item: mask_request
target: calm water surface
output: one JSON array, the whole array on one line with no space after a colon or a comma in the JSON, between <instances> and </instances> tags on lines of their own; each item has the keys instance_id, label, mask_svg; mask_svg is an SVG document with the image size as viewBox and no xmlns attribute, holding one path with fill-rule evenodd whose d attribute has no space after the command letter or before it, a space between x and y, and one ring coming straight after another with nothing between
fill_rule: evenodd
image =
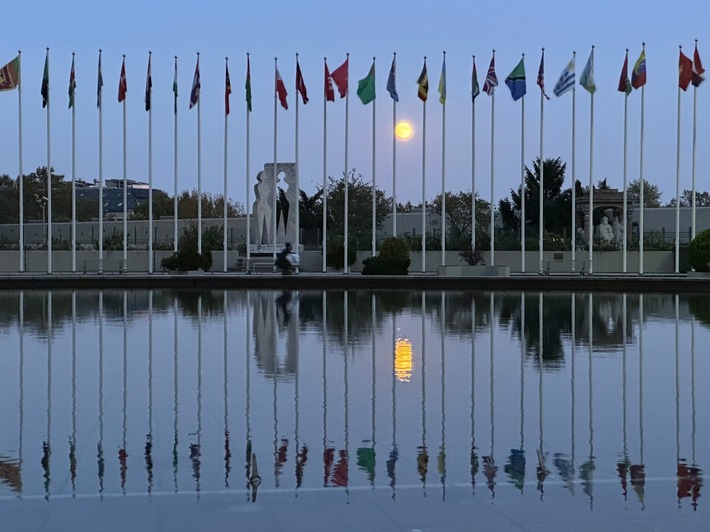
<instances>
[{"instance_id":1,"label":"calm water surface","mask_svg":"<svg viewBox=\"0 0 710 532\"><path fill-rule=\"evenodd\" d=\"M710 305L705 297L631 294L356 291L347 292L205 291L30 291L0 293L0 514L26 529L73 529L61 512L108 512L120 522L128 504L142 518L133 529L194 529L179 517L186 507L221 516L217 522L266 529L429 529L466 523L517 528L526 523L597 523L656 526L694 524L707 519L703 472L710 462L710 388Z\"/></svg>"}]
</instances>

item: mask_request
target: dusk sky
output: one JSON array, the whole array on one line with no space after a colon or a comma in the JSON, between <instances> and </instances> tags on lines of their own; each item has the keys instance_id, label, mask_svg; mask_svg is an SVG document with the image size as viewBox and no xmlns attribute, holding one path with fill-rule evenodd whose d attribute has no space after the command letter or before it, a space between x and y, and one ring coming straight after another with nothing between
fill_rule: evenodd
<instances>
[{"instance_id":1,"label":"dusk sky","mask_svg":"<svg viewBox=\"0 0 710 532\"><path fill-rule=\"evenodd\" d=\"M154 186L173 194L173 55L179 59L179 189L197 188L196 109L187 110L197 51L201 53L202 173L204 191L221 194L223 186L224 58L228 55L232 90L229 124L229 197L243 204L245 197L245 113L244 88L247 51L252 55L251 184L264 164L273 160L273 130L274 56L287 87L289 109L278 114L278 160L294 161L295 55L297 51L311 103L300 107L300 187L312 194L323 179L323 56L332 71L350 54L350 133L349 166L371 181L372 104L364 106L355 94L358 79L365 77L376 56L377 185L392 194L392 100L385 88L393 52L397 52L398 119L410 120L416 132L411 140L397 143L397 201L418 203L421 198L422 103L417 97L417 81L426 54L431 88L427 105L427 199L441 191L442 111L437 92L443 49L447 51L446 182L448 191L471 190L471 73L474 54L482 87L494 47L499 84L495 93L495 199L505 198L520 181L520 101L514 102L504 81L524 52L528 91L525 100L525 164L539 155L540 93L535 83L543 46L545 50L545 84L551 100L545 102L544 155L567 161L567 186L571 183L571 92L557 99L551 91L575 50L577 84L594 43L596 81L594 183L606 177L611 187L622 188L624 94L616 91L625 51L629 47L629 75L645 40L648 77L645 106L645 179L661 187L663 204L675 195L678 70L678 44L691 59L696 37L702 59L710 66L707 3L699 1L621 1L472 2L374 1L345 2L267 0L236 2L101 2L78 0L66 3L28 0L5 5L0 64L8 63L22 49L23 169L26 174L46 164L46 114L41 105L40 90L45 47L50 47L51 163L57 172L71 178L71 119L67 94L72 52L76 52L77 179L94 180L98 175L98 120L96 92L98 48L103 48L104 108L104 178L122 178L122 106L116 101L122 53L127 55L128 179L148 181L148 119L143 102L148 54L152 50ZM490 199L491 98L483 93L476 100L476 188L482 199ZM18 175L17 90L0 93L0 173ZM697 189L710 191L710 85L698 88ZM343 171L345 101L328 102L328 175L340 177ZM577 85L577 178L587 185L589 178L589 93ZM682 97L681 189L691 189L693 86ZM629 95L628 180L639 177L640 90Z\"/></svg>"}]
</instances>

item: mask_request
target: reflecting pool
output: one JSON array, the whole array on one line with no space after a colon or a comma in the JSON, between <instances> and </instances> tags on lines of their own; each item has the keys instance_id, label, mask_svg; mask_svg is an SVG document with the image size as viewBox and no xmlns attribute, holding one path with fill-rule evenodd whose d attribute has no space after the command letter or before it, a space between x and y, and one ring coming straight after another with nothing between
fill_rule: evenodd
<instances>
[{"instance_id":1,"label":"reflecting pool","mask_svg":"<svg viewBox=\"0 0 710 532\"><path fill-rule=\"evenodd\" d=\"M668 294L366 291L116 291L21 291L0 293L0 514L10 530L461 530L478 527L485 530L699 528L710 522L703 494L704 470L710 463L710 388L710 303L707 297Z\"/></svg>"}]
</instances>

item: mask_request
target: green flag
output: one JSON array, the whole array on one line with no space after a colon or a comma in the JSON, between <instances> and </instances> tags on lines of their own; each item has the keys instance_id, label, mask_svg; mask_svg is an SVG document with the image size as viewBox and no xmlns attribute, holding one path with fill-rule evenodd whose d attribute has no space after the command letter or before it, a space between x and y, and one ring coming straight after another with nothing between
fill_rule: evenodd
<instances>
[{"instance_id":1,"label":"green flag","mask_svg":"<svg viewBox=\"0 0 710 532\"><path fill-rule=\"evenodd\" d=\"M374 100L376 96L375 91L375 64L373 59L373 63L367 76L359 81L358 84L357 94L363 104L368 104Z\"/></svg>"}]
</instances>

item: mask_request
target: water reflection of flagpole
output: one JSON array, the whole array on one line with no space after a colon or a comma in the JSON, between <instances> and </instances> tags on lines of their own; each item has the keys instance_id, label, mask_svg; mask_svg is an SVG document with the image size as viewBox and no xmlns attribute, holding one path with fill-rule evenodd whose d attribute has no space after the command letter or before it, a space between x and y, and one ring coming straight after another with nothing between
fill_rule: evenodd
<instances>
[{"instance_id":1,"label":"water reflection of flagpole","mask_svg":"<svg viewBox=\"0 0 710 532\"><path fill-rule=\"evenodd\" d=\"M627 352L626 329L627 296L625 292L622 296L622 391L622 423L623 445L622 454L617 463L617 470L621 483L624 500L627 500L627 477L630 464L627 445Z\"/></svg>"},{"instance_id":2,"label":"water reflection of flagpole","mask_svg":"<svg viewBox=\"0 0 710 532\"><path fill-rule=\"evenodd\" d=\"M20 358L19 365L19 433L18 468L20 473L19 486L20 498L22 495L22 479L23 457L23 443L24 421L24 298L25 296L24 291L20 291L19 308L19 354Z\"/></svg>"},{"instance_id":3,"label":"water reflection of flagpole","mask_svg":"<svg viewBox=\"0 0 710 532\"><path fill-rule=\"evenodd\" d=\"M323 396L323 454L324 470L323 487L327 487L330 471L330 466L332 463L334 449L328 447L327 430L327 316L327 295L325 291L322 292L322 316L323 314L322 327L322 374Z\"/></svg>"},{"instance_id":4,"label":"water reflection of flagpole","mask_svg":"<svg viewBox=\"0 0 710 532\"><path fill-rule=\"evenodd\" d=\"M590 509L593 509L593 476L595 467L593 445L594 438L593 429L593 370L592 366L593 344L593 294L589 292L588 297L587 323L588 325L588 409L589 425L588 429L589 437L589 456L587 461L581 465L579 475L582 480L583 491L590 497Z\"/></svg>"},{"instance_id":5,"label":"water reflection of flagpole","mask_svg":"<svg viewBox=\"0 0 710 532\"><path fill-rule=\"evenodd\" d=\"M246 486L249 491L247 493L247 501L256 502L257 490L261 483L261 479L256 470L256 455L253 451L251 436L250 403L250 395L251 391L250 386L250 361L251 357L250 342L251 337L250 320L251 307L250 296L250 291L246 290L246 354L245 358L246 362L246 367L245 376L246 380L245 393L246 391L245 406L246 442L246 476L247 482Z\"/></svg>"},{"instance_id":6,"label":"water reflection of flagpole","mask_svg":"<svg viewBox=\"0 0 710 532\"><path fill-rule=\"evenodd\" d=\"M702 476L702 471L698 466L696 459L696 405L695 382L695 318L691 316L691 420L692 424L691 441L691 465L690 469L693 488L693 508L697 510L697 499L700 495L700 489L703 483Z\"/></svg>"},{"instance_id":7,"label":"water reflection of flagpole","mask_svg":"<svg viewBox=\"0 0 710 532\"><path fill-rule=\"evenodd\" d=\"M371 363L372 373L371 400L371 434L372 472L371 485L374 490L375 484L375 463L376 419L376 411L375 407L376 389L376 301L374 291L371 294L372 318L372 329L371 333L372 345L372 358Z\"/></svg>"},{"instance_id":8,"label":"water reflection of flagpole","mask_svg":"<svg viewBox=\"0 0 710 532\"><path fill-rule=\"evenodd\" d=\"M227 292L225 289L223 292L223 372L224 382L223 386L224 408L224 440L225 488L229 489L229 476L231 469L231 455L230 440L229 423L228 400L228 303Z\"/></svg>"},{"instance_id":9,"label":"water reflection of flagpole","mask_svg":"<svg viewBox=\"0 0 710 532\"><path fill-rule=\"evenodd\" d=\"M345 291L344 305L345 309L344 316L345 327L344 334L345 338L344 389L344 425L345 431L344 435L345 445L345 455L340 457L339 465L343 463L343 458L345 459L344 466L344 478L344 482L348 503L349 501L349 392L348 387L349 385L348 364L349 330L348 323L349 319L348 314L348 290ZM336 475L337 477L339 467L336 464Z\"/></svg>"},{"instance_id":10,"label":"water reflection of flagpole","mask_svg":"<svg viewBox=\"0 0 710 532\"><path fill-rule=\"evenodd\" d=\"M396 316L393 312L392 317L392 405L392 446L389 457L386 463L387 474L390 480L390 486L392 489L392 498L394 501L396 494L396 464L398 457L398 450L396 440L396 376L396 355L397 337Z\"/></svg>"},{"instance_id":11,"label":"water reflection of flagpole","mask_svg":"<svg viewBox=\"0 0 710 532\"><path fill-rule=\"evenodd\" d=\"M120 481L122 492L125 496L125 488L127 472L127 451L126 447L127 443L127 293L124 289L122 293L123 321L123 357L122 380L123 384L122 437L121 447L118 452L120 475Z\"/></svg>"},{"instance_id":12,"label":"water reflection of flagpole","mask_svg":"<svg viewBox=\"0 0 710 532\"><path fill-rule=\"evenodd\" d=\"M99 440L97 446L97 466L99 485L99 494L101 499L103 499L105 463L103 449L103 432L104 428L103 417L103 365L104 361L103 342L103 291L99 291L99 310L98 314L99 336L99 425Z\"/></svg>"},{"instance_id":13,"label":"water reflection of flagpole","mask_svg":"<svg viewBox=\"0 0 710 532\"><path fill-rule=\"evenodd\" d=\"M426 442L426 332L426 292L422 292L422 352L421 356L422 360L422 395L421 408L422 430L422 445L418 447L417 460L417 467L423 487L423 494L426 498L426 479L428 468L428 454Z\"/></svg>"},{"instance_id":14,"label":"water reflection of flagpole","mask_svg":"<svg viewBox=\"0 0 710 532\"><path fill-rule=\"evenodd\" d=\"M271 344L273 348L272 354L273 388L272 386L273 418L273 430L274 434L273 441L274 473L274 484L277 489L280 485L281 466L279 458L278 435L278 396L277 391L278 369L279 365L277 351L277 333L275 325L270 329L273 336ZM276 307L275 303L268 306L271 311L271 324L277 324Z\"/></svg>"},{"instance_id":15,"label":"water reflection of flagpole","mask_svg":"<svg viewBox=\"0 0 710 532\"><path fill-rule=\"evenodd\" d=\"M295 460L296 468L296 489L300 488L302 483L305 464L307 460L308 447L304 443L301 447L299 436L300 432L300 391L299 387L300 375L300 295L299 293L298 301L298 305L295 309L294 315L292 323L295 329L293 336L293 341L295 344L295 431L295 450L296 456ZM297 490L294 495L297 497Z\"/></svg>"},{"instance_id":16,"label":"water reflection of flagpole","mask_svg":"<svg viewBox=\"0 0 710 532\"><path fill-rule=\"evenodd\" d=\"M471 298L471 449L470 454L471 476L472 494L475 494L475 477L478 471L478 459L476 454L475 435L475 341L476 323L475 300L473 292Z\"/></svg>"},{"instance_id":17,"label":"water reflection of flagpole","mask_svg":"<svg viewBox=\"0 0 710 532\"><path fill-rule=\"evenodd\" d=\"M70 475L72 490L72 497L76 496L76 473L77 469L76 452L76 291L72 289L72 332L71 336L72 342L72 367L71 372L72 406L72 432L69 443L69 450Z\"/></svg>"},{"instance_id":18,"label":"water reflection of flagpole","mask_svg":"<svg viewBox=\"0 0 710 532\"><path fill-rule=\"evenodd\" d=\"M644 446L643 417L643 406L644 402L643 391L643 342L644 320L644 295L640 293L639 298L639 396L639 464L635 464L631 465L631 483L639 498L643 509L645 509L644 491L645 481Z\"/></svg>"},{"instance_id":19,"label":"water reflection of flagpole","mask_svg":"<svg viewBox=\"0 0 710 532\"><path fill-rule=\"evenodd\" d=\"M196 484L196 494L198 499L200 498L201 486L201 446L202 424L202 294L198 295L197 320L197 427L195 443L190 443L190 458L192 463L193 473Z\"/></svg>"},{"instance_id":20,"label":"water reflection of flagpole","mask_svg":"<svg viewBox=\"0 0 710 532\"><path fill-rule=\"evenodd\" d=\"M525 417L524 410L524 362L527 351L526 334L526 319L525 294L523 291L520 296L520 342L521 346L520 359L520 394L519 398L520 420L519 437L520 439L519 448L512 448L507 462L503 468L510 478L510 482L523 493L525 481L526 458L524 451L524 421Z\"/></svg>"},{"instance_id":21,"label":"water reflection of flagpole","mask_svg":"<svg viewBox=\"0 0 710 532\"><path fill-rule=\"evenodd\" d=\"M497 466L495 465L494 452L495 439L494 428L494 327L495 293L491 291L490 298L489 318L490 336L490 358L489 397L490 403L489 407L490 423L490 455L483 457L483 464L484 474L487 480L487 486L491 493L491 497L495 497L495 479L497 472Z\"/></svg>"},{"instance_id":22,"label":"water reflection of flagpole","mask_svg":"<svg viewBox=\"0 0 710 532\"><path fill-rule=\"evenodd\" d=\"M445 343L446 305L445 292L441 291L441 384L441 445L437 463L442 487L442 500L446 499L446 467L445 426L446 418L445 385Z\"/></svg>"},{"instance_id":23,"label":"water reflection of flagpole","mask_svg":"<svg viewBox=\"0 0 710 532\"><path fill-rule=\"evenodd\" d=\"M44 477L45 499L48 499L50 494L50 483L51 479L50 474L51 438L51 394L52 360L52 292L49 290L47 302L47 351L48 355L47 360L47 426L45 441L43 443L43 448L42 465L44 472Z\"/></svg>"},{"instance_id":24,"label":"water reflection of flagpole","mask_svg":"<svg viewBox=\"0 0 710 532\"><path fill-rule=\"evenodd\" d=\"M545 465L544 444L544 412L543 389L544 340L543 332L544 334L543 314L544 310L543 301L543 295L540 291L538 299L538 323L539 345L539 449L538 447L537 487L540 492L541 501L544 494L544 481L549 473Z\"/></svg>"},{"instance_id":25,"label":"water reflection of flagpole","mask_svg":"<svg viewBox=\"0 0 710 532\"><path fill-rule=\"evenodd\" d=\"M148 485L148 494L152 495L153 479L152 436L153 428L153 322L152 318L153 314L153 290L149 290L148 321L149 330L148 333L148 414L149 421L148 426L149 431L146 437L145 452L145 457Z\"/></svg>"},{"instance_id":26,"label":"water reflection of flagpole","mask_svg":"<svg viewBox=\"0 0 710 532\"><path fill-rule=\"evenodd\" d=\"M173 293L173 415L173 445L172 456L174 493L178 493L178 465L179 461L178 444L178 370L179 352L178 329L178 306L177 295Z\"/></svg>"}]
</instances>

